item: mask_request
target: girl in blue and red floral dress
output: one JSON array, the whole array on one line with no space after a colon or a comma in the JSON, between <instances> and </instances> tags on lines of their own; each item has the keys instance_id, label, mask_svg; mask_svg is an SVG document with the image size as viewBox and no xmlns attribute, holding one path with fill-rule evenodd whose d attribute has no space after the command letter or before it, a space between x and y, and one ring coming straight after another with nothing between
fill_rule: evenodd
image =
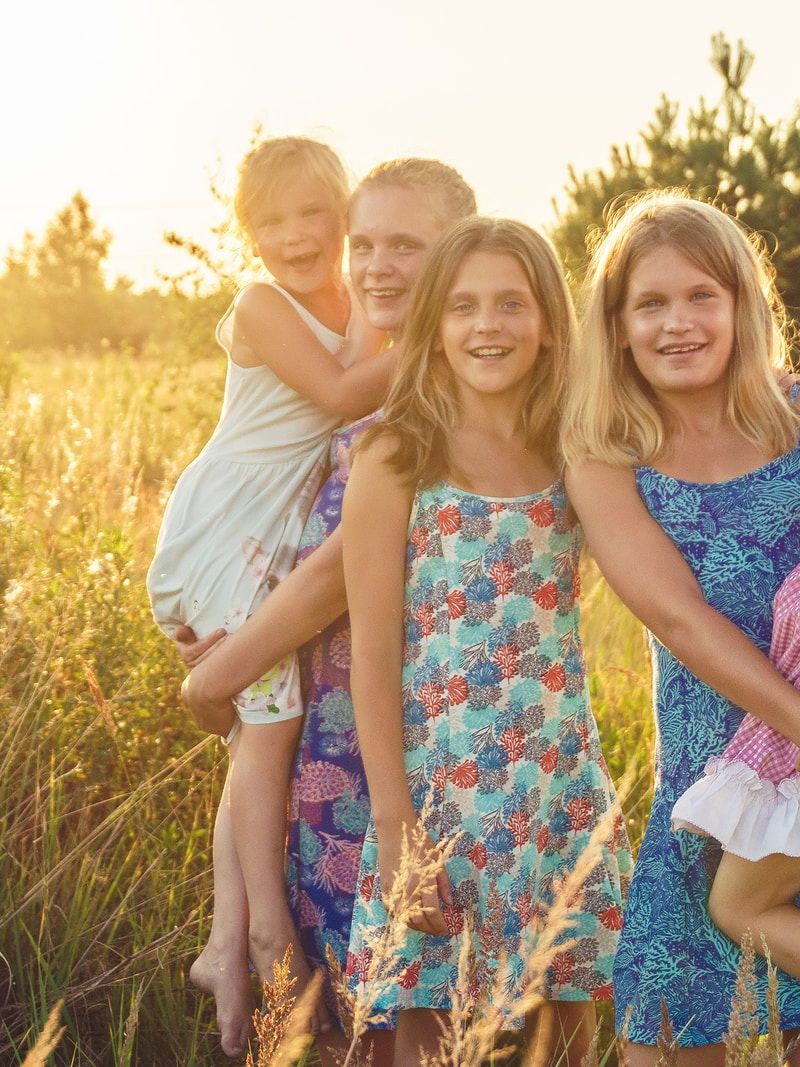
<instances>
[{"instance_id":1,"label":"girl in blue and red floral dress","mask_svg":"<svg viewBox=\"0 0 800 1067\"><path fill-rule=\"evenodd\" d=\"M352 687L358 731L373 814L364 845L348 967L357 995L372 997L374 946L388 919L382 896L399 872L403 834L414 827L424 805L431 805L424 848L457 834L454 850L429 890L412 877L407 889L422 905L392 963L399 980L381 987L374 1009L397 1019L395 1064L415 1063L438 1043L440 1014L451 1009L462 938L471 937L475 960L468 984L502 1013L506 1027L526 1026L543 1064L558 1055L575 1064L587 1053L594 1028L593 1000L608 999L630 853L621 818L609 821L609 839L587 881L541 992L549 1003L524 1021L512 1004L527 988L526 960L535 944L537 921L615 801L588 702L578 623L578 532L568 513L557 457L558 416L574 323L570 299L554 254L545 240L520 223L475 218L461 223L433 249L415 288L398 376L380 425L367 432L345 492L343 526L345 569L353 639Z\"/></svg>"}]
</instances>

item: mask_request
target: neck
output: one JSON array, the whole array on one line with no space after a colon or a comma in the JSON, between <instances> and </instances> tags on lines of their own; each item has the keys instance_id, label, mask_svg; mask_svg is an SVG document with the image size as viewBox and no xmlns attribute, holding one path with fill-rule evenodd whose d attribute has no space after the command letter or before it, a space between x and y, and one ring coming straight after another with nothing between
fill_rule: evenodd
<instances>
[{"instance_id":1,"label":"neck","mask_svg":"<svg viewBox=\"0 0 800 1067\"><path fill-rule=\"evenodd\" d=\"M666 423L669 435L687 433L712 434L728 423L726 390L723 388L689 393L656 394Z\"/></svg>"},{"instance_id":2,"label":"neck","mask_svg":"<svg viewBox=\"0 0 800 1067\"><path fill-rule=\"evenodd\" d=\"M341 273L336 273L320 289L305 293L298 293L279 282L298 302L317 319L335 332L342 334L346 331L350 308L350 301L348 291Z\"/></svg>"},{"instance_id":3,"label":"neck","mask_svg":"<svg viewBox=\"0 0 800 1067\"><path fill-rule=\"evenodd\" d=\"M522 409L524 404L522 397L510 399L506 394L494 396L470 397L468 401L461 400L461 410L460 427L464 430L471 430L501 438L510 441L523 433Z\"/></svg>"}]
</instances>

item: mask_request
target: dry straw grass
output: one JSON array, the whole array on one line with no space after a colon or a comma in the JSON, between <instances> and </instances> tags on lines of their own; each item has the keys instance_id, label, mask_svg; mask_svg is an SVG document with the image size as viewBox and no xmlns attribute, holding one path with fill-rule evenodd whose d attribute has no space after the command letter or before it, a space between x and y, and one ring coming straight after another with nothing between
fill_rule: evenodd
<instances>
[{"instance_id":1,"label":"dry straw grass","mask_svg":"<svg viewBox=\"0 0 800 1067\"><path fill-rule=\"evenodd\" d=\"M209 1004L188 991L187 966L207 937L210 896L210 834L225 757L189 725L177 700L182 667L151 621L142 583L166 495L177 474L207 439L219 409L224 371L222 360L176 363L172 355L140 360L108 350L98 354L50 353L24 357L0 353L0 946L0 1063L46 1062L65 1067L210 1067L223 1062ZM588 565L585 572L584 626L593 703L609 767L617 781L631 767L634 787L624 807L631 837L637 844L647 815L652 747L648 673L641 631ZM444 1052L454 1064L495 1056L491 1017L458 992ZM777 1063L777 1046L741 1037L736 1048L757 1063ZM548 928L533 948L527 1004L534 1004ZM614 1064L607 1015L599 1039L601 1063ZM552 930L562 920L551 912Z\"/></svg>"}]
</instances>

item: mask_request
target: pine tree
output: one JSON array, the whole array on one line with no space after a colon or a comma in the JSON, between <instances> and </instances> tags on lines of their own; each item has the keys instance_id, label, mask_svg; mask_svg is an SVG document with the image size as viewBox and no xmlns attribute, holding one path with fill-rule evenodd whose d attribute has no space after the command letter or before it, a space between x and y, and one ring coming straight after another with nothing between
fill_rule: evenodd
<instances>
[{"instance_id":1,"label":"pine tree","mask_svg":"<svg viewBox=\"0 0 800 1067\"><path fill-rule=\"evenodd\" d=\"M586 270L592 240L602 228L608 206L631 192L674 186L687 187L693 195L716 202L764 237L776 268L778 286L791 315L800 320L800 105L788 119L770 123L744 95L744 85L755 58L740 39L734 49L722 34L713 36L711 64L724 83L719 103L710 107L703 98L689 111L685 123L679 122L679 105L663 96L647 129L640 133L637 145L611 146L609 167L579 174L570 167L565 208L553 202L558 222L549 231L574 282L580 282Z\"/></svg>"}]
</instances>

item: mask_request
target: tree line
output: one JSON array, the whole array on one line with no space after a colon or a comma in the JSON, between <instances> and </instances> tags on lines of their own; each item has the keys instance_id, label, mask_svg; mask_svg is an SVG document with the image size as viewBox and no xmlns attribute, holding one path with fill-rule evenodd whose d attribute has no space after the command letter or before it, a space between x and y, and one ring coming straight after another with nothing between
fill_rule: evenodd
<instances>
[{"instance_id":1,"label":"tree line","mask_svg":"<svg viewBox=\"0 0 800 1067\"><path fill-rule=\"evenodd\" d=\"M712 107L702 99L683 117L679 105L663 95L651 121L635 143L611 146L609 165L580 174L570 167L561 203L554 201L556 221L548 230L576 289L585 273L593 237L600 231L609 208L636 191L674 186L689 188L692 194L716 202L764 237L775 267L778 286L793 320L800 323L800 104L788 118L770 123L746 96L743 88L755 58L740 40L734 48L721 33L712 38L711 64L723 83L720 98ZM213 327L236 285L235 278L221 269L216 258L195 243L170 233L165 239L183 248L217 280L209 292L187 283L192 277L168 279L166 289L136 293L124 278L109 286L103 273L112 237L96 225L85 197L78 192L48 225L41 240L27 234L20 248L8 251L0 281L0 352L5 349L125 347L141 353L151 347L195 354L214 350Z\"/></svg>"}]
</instances>

